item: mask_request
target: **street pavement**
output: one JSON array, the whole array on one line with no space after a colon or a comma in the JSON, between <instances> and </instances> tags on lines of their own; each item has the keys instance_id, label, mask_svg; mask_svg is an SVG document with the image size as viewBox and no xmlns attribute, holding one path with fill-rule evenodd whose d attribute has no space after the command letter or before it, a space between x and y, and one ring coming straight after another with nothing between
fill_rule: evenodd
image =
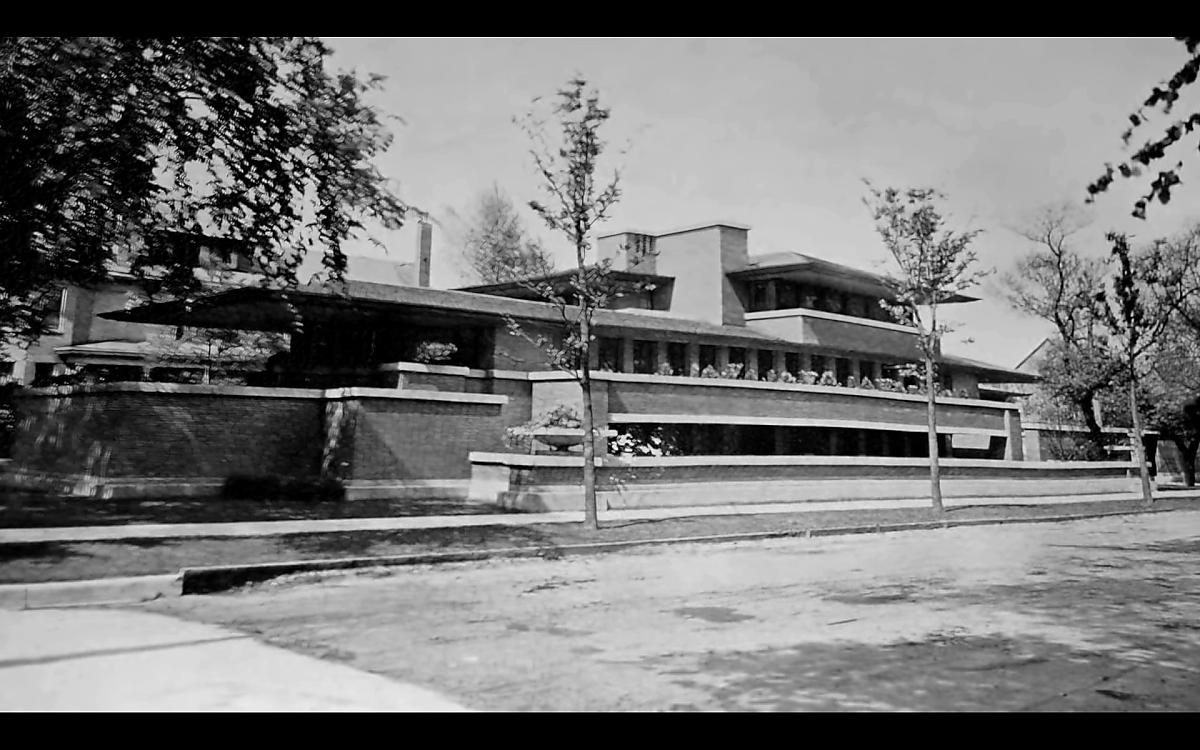
<instances>
[{"instance_id":1,"label":"street pavement","mask_svg":"<svg viewBox=\"0 0 1200 750\"><path fill-rule=\"evenodd\" d=\"M0 611L0 711L462 711L459 705L430 691L321 659L263 644L243 633L211 625L183 621L156 613L99 609Z\"/></svg>"},{"instance_id":2,"label":"street pavement","mask_svg":"<svg viewBox=\"0 0 1200 750\"><path fill-rule=\"evenodd\" d=\"M434 690L470 708L489 710L1200 710L1200 510L1167 513L1037 525L977 527L856 536L672 547L557 560L491 561L354 574L312 574L222 595L161 600L144 608L230 626L294 650Z\"/></svg>"}]
</instances>

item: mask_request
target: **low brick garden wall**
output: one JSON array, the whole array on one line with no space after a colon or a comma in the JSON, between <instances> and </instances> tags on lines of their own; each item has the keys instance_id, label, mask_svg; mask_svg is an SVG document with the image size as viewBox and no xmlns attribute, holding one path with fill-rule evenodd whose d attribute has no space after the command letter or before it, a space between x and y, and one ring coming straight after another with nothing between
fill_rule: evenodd
<instances>
[{"instance_id":1,"label":"low brick garden wall","mask_svg":"<svg viewBox=\"0 0 1200 750\"><path fill-rule=\"evenodd\" d=\"M2 486L59 492L94 497L217 495L230 476L275 476L299 479L334 477L345 482L348 497L377 495L464 496L469 475L468 452L483 446L500 447L503 434L501 414L505 396L369 388L299 389L136 383L110 384L23 390L16 395L18 418L11 465L0 478Z\"/></svg>"},{"instance_id":2,"label":"low brick garden wall","mask_svg":"<svg viewBox=\"0 0 1200 750\"><path fill-rule=\"evenodd\" d=\"M598 498L603 509L739 504L847 501L884 501L884 506L910 500L927 504L929 493L928 463L925 459L897 458L799 456L706 456L702 457L604 458L597 463ZM1138 488L1133 466L1124 462L1033 462L961 459L941 459L943 493L947 499L1026 498L1111 493L1132 493ZM471 499L526 510L573 510L582 509L581 459L577 457L534 456L480 452L471 454L472 472Z\"/></svg>"}]
</instances>

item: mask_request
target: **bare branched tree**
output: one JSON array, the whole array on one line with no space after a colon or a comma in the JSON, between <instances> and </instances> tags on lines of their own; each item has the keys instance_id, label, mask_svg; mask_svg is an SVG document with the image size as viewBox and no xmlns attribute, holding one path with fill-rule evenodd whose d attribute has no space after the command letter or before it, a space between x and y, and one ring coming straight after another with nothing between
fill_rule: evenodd
<instances>
[{"instance_id":1,"label":"bare branched tree","mask_svg":"<svg viewBox=\"0 0 1200 750\"><path fill-rule=\"evenodd\" d=\"M580 385L582 398L583 474L585 525L598 529L595 472L595 441L599 436L595 428L590 365L595 312L609 304L611 261L605 258L590 263L592 229L606 219L621 194L619 171L606 183L597 182L598 161L606 145L598 131L611 115L609 109L600 106L598 93L579 75L558 92L549 109L553 124L533 110L517 121L532 141L531 153L546 199L528 203L549 228L566 236L575 251L576 264L568 293L562 293L546 282L533 285L541 298L557 307L564 327L560 337L532 336L515 320L508 320L510 331L535 343L544 352L551 365L572 375Z\"/></svg>"},{"instance_id":2,"label":"bare branched tree","mask_svg":"<svg viewBox=\"0 0 1200 750\"><path fill-rule=\"evenodd\" d=\"M1003 282L1009 302L1017 310L1050 323L1056 333L1042 367L1043 386L1051 398L1060 399L1075 407L1088 429L1093 458L1102 455L1105 445L1104 434L1096 415L1096 405L1102 392L1114 384L1120 367L1107 351L1107 333L1096 294L1105 273L1102 259L1083 256L1076 249L1075 236L1087 225L1076 208L1067 203L1042 207L1017 233L1038 247L1019 259L1013 271L1004 277Z\"/></svg>"}]
</instances>

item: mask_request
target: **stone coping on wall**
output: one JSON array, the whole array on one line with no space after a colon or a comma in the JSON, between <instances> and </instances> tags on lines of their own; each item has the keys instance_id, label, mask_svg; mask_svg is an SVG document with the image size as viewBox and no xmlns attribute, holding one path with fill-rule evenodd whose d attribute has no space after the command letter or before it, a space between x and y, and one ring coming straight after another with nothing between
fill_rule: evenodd
<instances>
[{"instance_id":1,"label":"stone coping on wall","mask_svg":"<svg viewBox=\"0 0 1200 750\"><path fill-rule=\"evenodd\" d=\"M916 336L919 332L911 326L849 315L806 308L789 308L777 310L750 312L745 313L745 320L752 321L770 319L803 317L810 317L900 332Z\"/></svg>"},{"instance_id":2,"label":"stone coping on wall","mask_svg":"<svg viewBox=\"0 0 1200 750\"><path fill-rule=\"evenodd\" d=\"M530 372L520 371L489 369L491 370L471 368L463 366L434 365L411 362L393 362L379 365L377 370L385 372L405 372L447 375L478 379L490 378L497 379L529 380Z\"/></svg>"},{"instance_id":3,"label":"stone coping on wall","mask_svg":"<svg viewBox=\"0 0 1200 750\"><path fill-rule=\"evenodd\" d=\"M852 397L857 396L925 403L927 398L923 395L856 388L714 378L636 373L621 373L593 370L590 377L596 381L643 383L671 385L690 385L784 391L794 391L826 394L833 393ZM487 370L456 366L433 365L405 362L380 364L380 371L409 372L458 376L472 378L491 378L525 380L537 382L574 380L574 375L559 371L529 371ZM1022 406L1013 403L939 396L936 403L1020 411Z\"/></svg>"},{"instance_id":4,"label":"stone coping on wall","mask_svg":"<svg viewBox=\"0 0 1200 750\"><path fill-rule=\"evenodd\" d=\"M1024 422L1023 420L1022 425L1023 429L1076 433L1088 433L1091 431L1084 425L1077 425L1069 424L1059 425L1043 422ZM1105 434L1117 434L1129 436L1133 430L1127 428L1109 427L1102 427L1101 432ZM1143 430L1144 435L1157 434L1155 430Z\"/></svg>"},{"instance_id":5,"label":"stone coping on wall","mask_svg":"<svg viewBox=\"0 0 1200 750\"><path fill-rule=\"evenodd\" d=\"M795 427L811 427L878 430L901 432L927 433L926 424L877 422L871 421L810 418L767 417L703 414L609 413L608 422L620 424L636 423L673 424L720 424ZM999 429L938 425L938 434L967 434L1008 437L1009 431L1003 428Z\"/></svg>"},{"instance_id":6,"label":"stone coping on wall","mask_svg":"<svg viewBox=\"0 0 1200 750\"><path fill-rule=\"evenodd\" d=\"M857 388L729 379L593 371L592 380L601 381L734 388L760 390L842 395L852 397L878 398L902 401L926 403L926 396L922 394L910 394ZM953 397L937 397L936 402L941 404L1020 411L1020 404ZM528 378L533 381L573 380L570 374L558 372L530 372Z\"/></svg>"},{"instance_id":7,"label":"stone coping on wall","mask_svg":"<svg viewBox=\"0 0 1200 750\"><path fill-rule=\"evenodd\" d=\"M812 456L808 455L786 456L677 456L625 458L621 457L596 457L596 465L606 467L628 467L749 466L842 466L929 467L929 460L922 458L851 456ZM952 468L1006 468L1032 470L1123 469L1133 471L1137 468L1133 462L1117 461L1027 461L950 458L940 458L939 465ZM487 452L470 452L469 459L472 464L500 465L515 468L561 467L582 467L582 456L568 457Z\"/></svg>"},{"instance_id":8,"label":"stone coping on wall","mask_svg":"<svg viewBox=\"0 0 1200 750\"><path fill-rule=\"evenodd\" d=\"M203 395L237 397L292 399L318 399L322 400L360 398L437 401L504 405L509 399L504 395L445 392L441 391L354 387L326 389L313 389L159 383L121 382L102 384L25 389L18 391L17 396L50 398L101 393L150 393L166 395Z\"/></svg>"}]
</instances>

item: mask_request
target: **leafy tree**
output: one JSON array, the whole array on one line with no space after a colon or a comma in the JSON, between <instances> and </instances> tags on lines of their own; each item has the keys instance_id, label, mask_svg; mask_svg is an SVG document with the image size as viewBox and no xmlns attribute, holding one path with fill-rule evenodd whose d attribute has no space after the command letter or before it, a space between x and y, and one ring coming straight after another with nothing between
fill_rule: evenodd
<instances>
[{"instance_id":1,"label":"leafy tree","mask_svg":"<svg viewBox=\"0 0 1200 750\"><path fill-rule=\"evenodd\" d=\"M528 234L512 201L496 184L479 195L468 217L461 222L466 226L460 244L463 259L476 279L483 284L501 283L547 275L554 271L553 258L537 238Z\"/></svg>"},{"instance_id":2,"label":"leafy tree","mask_svg":"<svg viewBox=\"0 0 1200 750\"><path fill-rule=\"evenodd\" d=\"M1174 325L1165 331L1163 343L1155 353L1143 381L1144 397L1141 401L1145 408L1146 424L1176 445L1181 455L1183 479L1186 486L1191 487L1196 483L1195 465L1200 446L1200 340Z\"/></svg>"},{"instance_id":3,"label":"leafy tree","mask_svg":"<svg viewBox=\"0 0 1200 750\"><path fill-rule=\"evenodd\" d=\"M597 182L598 161L606 145L599 135L600 128L610 117L610 109L600 106L598 93L582 77L576 77L557 93L549 108L553 124L543 115L532 110L517 121L532 140L531 153L546 200L528 203L549 228L566 236L575 251L576 264L568 293L559 291L546 282L534 285L542 299L558 308L562 321L562 336L529 335L515 320L509 320L510 331L535 343L555 368L571 374L580 385L582 398L583 470L585 524L595 530L598 526L595 480L595 430L590 363L591 348L596 345L593 320L596 310L607 307L612 286L610 281L611 263L607 258L589 264L592 229L606 218L621 194L618 171L608 183Z\"/></svg>"},{"instance_id":4,"label":"leafy tree","mask_svg":"<svg viewBox=\"0 0 1200 750\"><path fill-rule=\"evenodd\" d=\"M1056 334L1041 363L1042 389L1050 399L1072 405L1089 430L1092 459L1102 456L1107 441L1095 414L1098 399L1114 382L1120 367L1107 350L1107 333L1096 295L1104 276L1103 261L1079 255L1073 244L1073 238L1085 225L1072 206L1061 204L1042 207L1019 233L1038 247L1018 260L1013 271L1002 279L1009 301L1015 309L1052 324Z\"/></svg>"},{"instance_id":5,"label":"leafy tree","mask_svg":"<svg viewBox=\"0 0 1200 750\"><path fill-rule=\"evenodd\" d=\"M281 333L205 328L185 328L179 330L177 336L156 335L151 337L148 357L152 363L193 364L202 369L201 382L205 384L211 383L216 372L252 368L261 369L270 357L288 349L287 336Z\"/></svg>"},{"instance_id":6,"label":"leafy tree","mask_svg":"<svg viewBox=\"0 0 1200 750\"><path fill-rule=\"evenodd\" d=\"M1107 163L1105 173L1087 186L1089 204L1098 194L1107 190L1118 174L1123 178L1140 177L1145 169L1165 158L1167 150L1193 131L1200 128L1200 109L1166 127L1162 137L1150 139L1132 154L1129 159L1115 167ZM1155 86L1140 108L1129 116L1130 126L1122 135L1123 144L1128 147L1135 130L1149 121L1145 109L1158 109L1165 115L1171 115L1184 88L1194 83L1200 73L1200 36L1175 37L1185 45L1189 58L1168 80ZM1181 183L1179 175L1183 162L1177 162L1174 167L1160 172L1151 182L1149 192L1136 201L1132 215L1144 220L1148 206L1154 199L1165 205L1170 201L1173 188Z\"/></svg>"},{"instance_id":7,"label":"leafy tree","mask_svg":"<svg viewBox=\"0 0 1200 750\"><path fill-rule=\"evenodd\" d=\"M1184 481L1189 487L1195 485L1195 462L1200 443L1200 223L1174 237L1155 241L1149 254L1150 276L1156 287L1159 308L1157 314L1171 316L1164 327L1160 342L1153 355L1145 381L1148 425L1176 444L1183 460Z\"/></svg>"},{"instance_id":8,"label":"leafy tree","mask_svg":"<svg viewBox=\"0 0 1200 750\"><path fill-rule=\"evenodd\" d=\"M978 259L971 245L979 230L956 232L946 229L946 221L935 203L946 196L931 188L875 189L868 181L869 197L863 200L871 210L877 230L898 268L888 281L896 301L889 306L893 315L915 327L924 367L924 389L927 395L927 418L932 507L938 514L943 512L940 477L936 406L936 370L941 357L941 338L951 328L938 321L939 305L978 283L987 272L974 269Z\"/></svg>"},{"instance_id":9,"label":"leafy tree","mask_svg":"<svg viewBox=\"0 0 1200 750\"><path fill-rule=\"evenodd\" d=\"M285 287L295 284L297 268L310 249L321 253L327 273L339 279L347 266L342 244L374 221L386 228L399 228L408 207L393 195L372 161L391 141L378 113L362 99L381 79L325 70L330 49L316 38L112 38L0 37L0 246L0 341L36 338L41 332L39 305L58 283L92 284L105 278L117 257L164 293L187 296L200 287L187 252L164 238L164 230L217 236L242 245L254 255L267 283Z\"/></svg>"},{"instance_id":10,"label":"leafy tree","mask_svg":"<svg viewBox=\"0 0 1200 750\"><path fill-rule=\"evenodd\" d=\"M1112 257L1114 268L1109 280L1109 288L1100 293L1105 321L1112 334L1115 352L1119 359L1128 387L1128 400L1132 424L1134 457L1139 469L1143 499L1148 504L1153 502L1144 444L1144 433L1138 399L1138 391L1146 366L1147 355L1153 351L1170 319L1156 302L1152 280L1154 276L1153 268L1146 257L1135 257L1129 246L1127 236L1111 231L1107 236L1112 245Z\"/></svg>"}]
</instances>

